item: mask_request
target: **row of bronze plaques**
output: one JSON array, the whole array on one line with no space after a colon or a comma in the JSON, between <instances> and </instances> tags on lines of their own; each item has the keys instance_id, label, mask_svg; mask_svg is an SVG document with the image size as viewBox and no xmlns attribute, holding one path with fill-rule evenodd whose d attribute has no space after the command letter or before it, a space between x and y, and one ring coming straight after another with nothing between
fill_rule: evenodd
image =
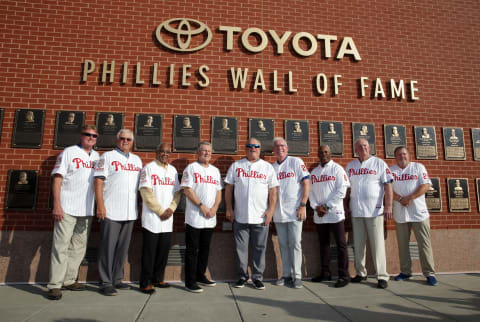
<instances>
[{"instance_id":1,"label":"row of bronze plaques","mask_svg":"<svg viewBox=\"0 0 480 322\"><path fill-rule=\"evenodd\" d=\"M36 110L20 109L16 111L12 144L13 148L40 148L42 144L45 110ZM211 140L214 153L238 154L238 121L236 117L225 117L213 116L211 126ZM135 114L135 143L134 147L136 151L154 151L157 145L161 142L163 114ZM175 115L173 126L173 151L178 152L194 152L200 140L200 116L190 115ZM77 111L57 111L54 141L54 149L60 149L78 142L79 129L85 123L85 112ZM308 120L284 120L285 137L289 146L289 153L293 155L309 155L310 146L309 125ZM115 147L115 135L123 127L124 117L123 113L107 112L98 112L96 118L99 135L97 142L97 149L104 150ZM414 126L416 159L438 159L435 126ZM343 123L334 121L319 121L319 144L328 144L334 156L344 156ZM466 155L463 128L453 127L443 127L443 133L445 160L466 160ZM256 137L262 144L263 153L272 153L272 141L275 135L273 119L254 118L249 120L249 137ZM394 158L394 149L398 146L406 146L406 126L399 124L384 124L385 158ZM372 155L376 155L375 127L373 123L352 123L352 141L363 138L370 143ZM480 128L472 128L471 133L473 144L474 160L480 161ZM3 109L0 109L0 123L3 116Z\"/></svg>"},{"instance_id":2,"label":"row of bronze plaques","mask_svg":"<svg viewBox=\"0 0 480 322\"><path fill-rule=\"evenodd\" d=\"M34 210L36 205L39 170L9 170L8 174L6 196L5 209L10 210ZM468 178L447 178L448 203L450 212L470 212L471 208L470 204ZM442 206L440 178L436 177L431 179L432 185L425 195L428 208L430 212L442 212ZM478 207L480 211L480 178L475 179ZM50 209L52 203L50 199L49 204Z\"/></svg>"}]
</instances>

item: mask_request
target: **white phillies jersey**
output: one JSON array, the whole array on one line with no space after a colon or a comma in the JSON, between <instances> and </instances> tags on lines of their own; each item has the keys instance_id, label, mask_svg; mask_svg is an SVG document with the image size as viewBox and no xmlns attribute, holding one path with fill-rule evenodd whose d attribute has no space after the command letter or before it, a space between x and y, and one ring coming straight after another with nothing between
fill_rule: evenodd
<instances>
[{"instance_id":1,"label":"white phillies jersey","mask_svg":"<svg viewBox=\"0 0 480 322\"><path fill-rule=\"evenodd\" d=\"M142 163L141 159L136 155L130 152L128 155L117 149L103 153L95 170L94 177L104 177L103 191L103 195L106 212L106 217L111 220L118 221L136 220L138 215L137 204L137 189Z\"/></svg>"},{"instance_id":2,"label":"white phillies jersey","mask_svg":"<svg viewBox=\"0 0 480 322\"><path fill-rule=\"evenodd\" d=\"M424 166L421 163L411 162L403 169L396 165L390 167L394 179L393 186L394 192L401 196L408 196L418 189L422 184L432 184L428 174ZM425 195L423 195L413 200L412 200L408 207L405 207L397 201L393 201L393 206L394 220L399 223L412 222L419 222L429 218L429 214L425 199Z\"/></svg>"},{"instance_id":3,"label":"white phillies jersey","mask_svg":"<svg viewBox=\"0 0 480 322\"><path fill-rule=\"evenodd\" d=\"M277 204L276 205L273 220L280 223L286 222L297 221L296 213L301 201L302 187L301 182L309 177L309 173L304 163L300 158L288 156L280 163L277 161L272 164L276 174L279 183Z\"/></svg>"},{"instance_id":4,"label":"white phillies jersey","mask_svg":"<svg viewBox=\"0 0 480 322\"><path fill-rule=\"evenodd\" d=\"M275 172L271 164L261 159L251 163L246 157L233 163L228 170L225 183L234 185L235 209L234 208L235 220L240 223L255 224L262 224L265 220L263 216L268 207L268 193L269 189L279 186Z\"/></svg>"},{"instance_id":5,"label":"white phillies jersey","mask_svg":"<svg viewBox=\"0 0 480 322\"><path fill-rule=\"evenodd\" d=\"M180 188L177 171L172 165L168 164L166 168L162 167L154 160L148 164L142 169L141 174L139 188L146 187L152 189L156 199L163 209L166 210L170 205L174 197L174 195ZM142 227L153 233L158 233L173 232L173 216L163 221L160 218L156 213L150 210L143 201L142 214Z\"/></svg>"},{"instance_id":6,"label":"white phillies jersey","mask_svg":"<svg viewBox=\"0 0 480 322\"><path fill-rule=\"evenodd\" d=\"M343 199L345 198L347 188L351 185L343 168L338 164L331 160L322 167L321 165L317 166L312 172L310 177L311 183L309 197L310 205L314 211L314 220L315 224L337 223L345 219L345 215L343 203ZM325 205L330 208L327 213L323 217L319 217L315 209L321 205Z\"/></svg>"},{"instance_id":7,"label":"white phillies jersey","mask_svg":"<svg viewBox=\"0 0 480 322\"><path fill-rule=\"evenodd\" d=\"M191 188L199 199L206 207L211 208L215 203L217 192L223 188L223 186L220 171L214 166L209 164L207 168L202 166L199 162L195 162L188 165L183 172L181 187L187 187ZM187 198L186 199L185 223L195 228L214 228L217 222L216 217L210 218L205 218L198 207Z\"/></svg>"},{"instance_id":8,"label":"white phillies jersey","mask_svg":"<svg viewBox=\"0 0 480 322\"><path fill-rule=\"evenodd\" d=\"M74 216L94 216L94 201L95 197L94 193L93 176L96 163L99 159L99 154L92 149L90 154L78 145L74 145L64 149L59 155L51 175L60 174L63 178L60 194L60 200L63 211L68 214Z\"/></svg>"},{"instance_id":9,"label":"white phillies jersey","mask_svg":"<svg viewBox=\"0 0 480 322\"><path fill-rule=\"evenodd\" d=\"M393 178L387 165L384 161L371 155L368 159L362 162L358 159L352 161L347 165L346 172L350 180L351 185L350 202L350 209L353 217L375 217L383 214L384 184L391 183Z\"/></svg>"}]
</instances>

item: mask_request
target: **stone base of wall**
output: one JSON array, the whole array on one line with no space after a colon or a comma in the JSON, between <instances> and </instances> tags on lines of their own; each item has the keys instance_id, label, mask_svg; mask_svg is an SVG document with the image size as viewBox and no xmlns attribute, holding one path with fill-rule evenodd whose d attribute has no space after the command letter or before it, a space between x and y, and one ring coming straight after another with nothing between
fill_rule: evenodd
<instances>
[{"instance_id":1,"label":"stone base of wall","mask_svg":"<svg viewBox=\"0 0 480 322\"><path fill-rule=\"evenodd\" d=\"M0 283L15 283L20 282L43 283L48 281L52 232L26 231L0 231ZM433 230L431 233L436 272L480 272L480 235L478 230L463 230ZM214 234L212 241L209 263L209 272L212 278L219 281L232 280L237 280L235 260L233 234L229 232L219 232ZM318 240L316 232L304 232L302 241L304 253L303 266L303 274L306 278L314 276L320 272L319 259ZM142 240L140 232L134 232L127 262L125 266L125 281L138 281L140 273L141 247ZM277 236L271 233L269 237L264 278L268 280L275 279L282 275L280 252L278 246ZM388 271L391 275L395 275L399 272L399 268L396 235L395 231L388 231L386 241L387 263ZM97 263L93 262L80 267L79 281L98 281L98 274ZM167 266L165 279L169 281L178 281L183 279L183 266ZM98 250L99 236L98 232L93 232L90 237L88 247ZM184 245L184 233L173 233L172 245ZM368 262L367 267L369 275L375 274L369 255L367 255ZM413 272L421 273L420 265L418 260L413 260ZM350 262L350 273L353 277L355 273L353 262ZM352 237L350 233L348 239L352 245ZM331 271L335 272L334 262Z\"/></svg>"}]
</instances>

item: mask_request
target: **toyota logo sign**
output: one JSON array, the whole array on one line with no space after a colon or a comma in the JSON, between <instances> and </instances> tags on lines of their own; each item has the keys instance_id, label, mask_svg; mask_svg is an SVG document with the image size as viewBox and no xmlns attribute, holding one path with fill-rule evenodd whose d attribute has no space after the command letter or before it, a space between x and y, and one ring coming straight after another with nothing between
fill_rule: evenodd
<instances>
[{"instance_id":1,"label":"toyota logo sign","mask_svg":"<svg viewBox=\"0 0 480 322\"><path fill-rule=\"evenodd\" d=\"M163 22L156 28L156 38L163 46L171 50L179 52L192 52L200 50L206 47L212 41L212 33L208 26L197 20L186 18L174 18ZM194 37L198 38L203 36L203 41L198 46L199 40L195 41L196 46L191 48L192 41ZM167 37L169 34L170 39L163 37Z\"/></svg>"}]
</instances>

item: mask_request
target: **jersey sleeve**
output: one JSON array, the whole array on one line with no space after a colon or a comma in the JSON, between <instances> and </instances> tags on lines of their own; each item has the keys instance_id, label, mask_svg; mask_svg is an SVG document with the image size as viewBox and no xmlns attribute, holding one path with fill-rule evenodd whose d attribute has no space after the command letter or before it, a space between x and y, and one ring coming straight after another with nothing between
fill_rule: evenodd
<instances>
[{"instance_id":1,"label":"jersey sleeve","mask_svg":"<svg viewBox=\"0 0 480 322\"><path fill-rule=\"evenodd\" d=\"M189 165L184 169L181 182L181 187L186 187L191 188L193 187L194 179L193 166Z\"/></svg>"},{"instance_id":2,"label":"jersey sleeve","mask_svg":"<svg viewBox=\"0 0 480 322\"><path fill-rule=\"evenodd\" d=\"M147 166L143 168L140 173L140 177L139 182L138 189L145 187L150 188L152 188L150 172L148 167Z\"/></svg>"},{"instance_id":3,"label":"jersey sleeve","mask_svg":"<svg viewBox=\"0 0 480 322\"><path fill-rule=\"evenodd\" d=\"M269 168L268 182L268 188L272 188L277 187L279 186L279 182L278 182L276 173L272 165L268 164L269 165L268 170Z\"/></svg>"},{"instance_id":4,"label":"jersey sleeve","mask_svg":"<svg viewBox=\"0 0 480 322\"><path fill-rule=\"evenodd\" d=\"M68 170L68 165L67 154L63 150L58 156L53 170L52 171L51 175L59 174L60 175L63 177L65 176Z\"/></svg>"},{"instance_id":5,"label":"jersey sleeve","mask_svg":"<svg viewBox=\"0 0 480 322\"><path fill-rule=\"evenodd\" d=\"M97 162L94 174L94 177L104 177L104 178L108 177L108 153L104 153Z\"/></svg>"},{"instance_id":6,"label":"jersey sleeve","mask_svg":"<svg viewBox=\"0 0 480 322\"><path fill-rule=\"evenodd\" d=\"M418 164L419 179L419 183L422 184L427 184L432 185L432 183L429 176L427 171L423 164Z\"/></svg>"},{"instance_id":7,"label":"jersey sleeve","mask_svg":"<svg viewBox=\"0 0 480 322\"><path fill-rule=\"evenodd\" d=\"M232 164L229 168L227 172L227 174L225 179L225 183L230 184L235 184L234 171L235 173L235 163L232 163Z\"/></svg>"},{"instance_id":8,"label":"jersey sleeve","mask_svg":"<svg viewBox=\"0 0 480 322\"><path fill-rule=\"evenodd\" d=\"M326 201L326 205L331 208L333 205L335 200L344 199L346 195L346 191L347 189L350 185L348 178L344 170L339 166L337 166L335 170L335 183L334 190L329 196L328 200Z\"/></svg>"},{"instance_id":9,"label":"jersey sleeve","mask_svg":"<svg viewBox=\"0 0 480 322\"><path fill-rule=\"evenodd\" d=\"M182 189L182 187L179 182L178 173L179 172L175 171L175 182L173 191L176 192Z\"/></svg>"},{"instance_id":10,"label":"jersey sleeve","mask_svg":"<svg viewBox=\"0 0 480 322\"><path fill-rule=\"evenodd\" d=\"M387 164L382 160L380 160L379 165L379 172L382 184L388 184L393 182L394 180L393 176Z\"/></svg>"},{"instance_id":11,"label":"jersey sleeve","mask_svg":"<svg viewBox=\"0 0 480 322\"><path fill-rule=\"evenodd\" d=\"M297 176L300 180L300 182L310 177L310 174L302 159L298 158L298 160L296 168L296 173Z\"/></svg>"}]
</instances>

